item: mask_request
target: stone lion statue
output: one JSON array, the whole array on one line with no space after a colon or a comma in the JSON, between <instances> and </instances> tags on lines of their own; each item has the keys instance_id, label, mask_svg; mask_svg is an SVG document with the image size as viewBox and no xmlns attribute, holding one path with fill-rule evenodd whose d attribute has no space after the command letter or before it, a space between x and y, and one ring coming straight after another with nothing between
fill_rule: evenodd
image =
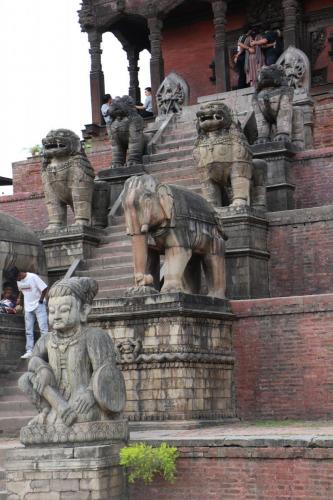
<instances>
[{"instance_id":1,"label":"stone lion statue","mask_svg":"<svg viewBox=\"0 0 333 500\"><path fill-rule=\"evenodd\" d=\"M143 119L136 110L133 99L127 95L122 97L116 97L113 101L109 113L112 119L111 130L112 152L112 167L117 167L141 165L145 144L145 140L143 132L144 124Z\"/></svg>"},{"instance_id":2,"label":"stone lion statue","mask_svg":"<svg viewBox=\"0 0 333 500\"><path fill-rule=\"evenodd\" d=\"M278 65L263 66L259 73L256 88L252 100L252 105L254 110L257 127L258 135L256 143L260 144L275 141L291 142L292 138L293 112L293 102L294 88L290 86L283 67Z\"/></svg>"},{"instance_id":3,"label":"stone lion statue","mask_svg":"<svg viewBox=\"0 0 333 500\"><path fill-rule=\"evenodd\" d=\"M91 215L92 199L94 187L94 171L82 147L79 137L73 131L66 129L58 129L56 130L51 130L42 141L43 147L42 179L49 219L49 224L47 229L56 229L67 225L67 204L71 207L74 213L76 225L91 225Z\"/></svg>"},{"instance_id":4,"label":"stone lion statue","mask_svg":"<svg viewBox=\"0 0 333 500\"><path fill-rule=\"evenodd\" d=\"M216 207L232 205L234 206L247 205L266 207L266 163L262 160L252 160L252 153L246 138L241 129L239 122L234 117L229 107L222 102L210 102L202 105L197 113L197 128L198 134L193 153L199 170L204 198Z\"/></svg>"}]
</instances>

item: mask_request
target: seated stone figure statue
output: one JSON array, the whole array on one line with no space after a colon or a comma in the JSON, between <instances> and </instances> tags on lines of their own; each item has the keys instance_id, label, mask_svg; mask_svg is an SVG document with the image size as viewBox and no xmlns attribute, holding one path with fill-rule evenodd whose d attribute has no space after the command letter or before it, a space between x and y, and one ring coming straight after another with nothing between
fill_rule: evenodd
<instances>
[{"instance_id":1,"label":"seated stone figure statue","mask_svg":"<svg viewBox=\"0 0 333 500\"><path fill-rule=\"evenodd\" d=\"M98 328L87 326L87 318L95 295L98 289L97 281L89 278L70 278L56 282L49 291L49 320L50 332L37 342L28 366L28 372L20 377L19 386L31 399L40 413L21 432L21 441L25 443L38 442L54 442L54 436L61 435L60 441L83 439L80 424L90 422L95 424L94 429L101 438L108 438L106 426L102 429L98 429L98 422L116 419L124 406L126 397L123 377L116 365L115 351L112 340L106 332Z\"/></svg>"}]
</instances>

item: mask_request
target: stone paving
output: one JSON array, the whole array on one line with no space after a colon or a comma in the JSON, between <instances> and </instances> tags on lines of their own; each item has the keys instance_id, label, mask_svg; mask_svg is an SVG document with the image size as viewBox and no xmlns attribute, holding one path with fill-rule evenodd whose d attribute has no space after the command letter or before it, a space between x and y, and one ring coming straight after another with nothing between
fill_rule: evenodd
<instances>
[{"instance_id":1,"label":"stone paving","mask_svg":"<svg viewBox=\"0 0 333 500\"><path fill-rule=\"evenodd\" d=\"M216 445L255 446L306 446L333 447L333 421L311 421L307 422L303 421L258 421L256 422L240 422L209 427L180 430L180 429L147 430L131 432L131 441L148 441L152 443L158 443L164 441L180 446L192 445L212 446Z\"/></svg>"}]
</instances>

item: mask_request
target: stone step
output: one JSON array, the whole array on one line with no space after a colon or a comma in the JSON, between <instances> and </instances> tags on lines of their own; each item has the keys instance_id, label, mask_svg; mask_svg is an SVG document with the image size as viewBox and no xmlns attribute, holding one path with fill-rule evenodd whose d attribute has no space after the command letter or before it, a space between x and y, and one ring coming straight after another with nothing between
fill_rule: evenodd
<instances>
[{"instance_id":1,"label":"stone step","mask_svg":"<svg viewBox=\"0 0 333 500\"><path fill-rule=\"evenodd\" d=\"M190 139L194 141L196 139L197 135L195 131L191 129L181 128L183 129L172 129L171 133L163 134L161 138L160 144L163 144L180 140L185 140Z\"/></svg>"},{"instance_id":2,"label":"stone step","mask_svg":"<svg viewBox=\"0 0 333 500\"><path fill-rule=\"evenodd\" d=\"M196 137L191 137L186 139L173 140L166 142L156 144L155 149L157 154L158 153L162 153L162 152L176 149L187 148L193 148Z\"/></svg>"},{"instance_id":3,"label":"stone step","mask_svg":"<svg viewBox=\"0 0 333 500\"><path fill-rule=\"evenodd\" d=\"M124 265L132 261L132 252L128 252L130 253L126 253L114 255L110 252L110 256L106 256L94 257L86 260L83 266L83 270L87 270L95 268L111 268L116 267L119 265Z\"/></svg>"},{"instance_id":4,"label":"stone step","mask_svg":"<svg viewBox=\"0 0 333 500\"><path fill-rule=\"evenodd\" d=\"M23 426L27 425L30 420L34 417L36 413L31 412L30 415L18 416L0 417L0 436L13 437L18 437L20 430Z\"/></svg>"},{"instance_id":5,"label":"stone step","mask_svg":"<svg viewBox=\"0 0 333 500\"><path fill-rule=\"evenodd\" d=\"M118 288L130 286L133 281L133 272L125 275L113 278L114 277L105 277L105 279L102 279L98 280L99 288L100 291L114 289L114 288Z\"/></svg>"},{"instance_id":6,"label":"stone step","mask_svg":"<svg viewBox=\"0 0 333 500\"><path fill-rule=\"evenodd\" d=\"M4 469L0 467L0 494L5 491L5 482L6 476L5 471ZM1 499L1 495L0 497Z\"/></svg>"},{"instance_id":7,"label":"stone step","mask_svg":"<svg viewBox=\"0 0 333 500\"><path fill-rule=\"evenodd\" d=\"M184 183L184 187L188 187L188 179L199 179L196 167L191 166L189 167L185 167L182 169L177 169L169 171L159 171L154 173L154 177L160 181L163 177L163 182L167 183L174 184L175 180L180 180Z\"/></svg>"},{"instance_id":8,"label":"stone step","mask_svg":"<svg viewBox=\"0 0 333 500\"><path fill-rule=\"evenodd\" d=\"M160 152L147 155L143 157L144 164L154 163L156 162L172 160L175 158L179 159L186 158L192 156L193 147L186 148L182 147L184 148L174 149L173 149L169 151Z\"/></svg>"},{"instance_id":9,"label":"stone step","mask_svg":"<svg viewBox=\"0 0 333 500\"><path fill-rule=\"evenodd\" d=\"M133 266L132 261L126 265L121 265L104 268L98 268L96 267L77 273L77 276L85 277L89 277L97 279L100 287L100 278L105 277L109 270L111 278L120 279L129 275L133 270Z\"/></svg>"},{"instance_id":10,"label":"stone step","mask_svg":"<svg viewBox=\"0 0 333 500\"><path fill-rule=\"evenodd\" d=\"M15 399L11 400L0 401L0 413L1 417L11 416L15 413L22 416L25 415L29 415L35 412L35 409L31 402L28 399L24 400L19 400Z\"/></svg>"},{"instance_id":11,"label":"stone step","mask_svg":"<svg viewBox=\"0 0 333 500\"><path fill-rule=\"evenodd\" d=\"M19 388L18 386L14 387L7 387L4 392L6 393L1 397L0 398L0 402L6 402L17 401L24 402L29 401Z\"/></svg>"},{"instance_id":12,"label":"stone step","mask_svg":"<svg viewBox=\"0 0 333 500\"><path fill-rule=\"evenodd\" d=\"M129 238L128 237L128 241L122 241L111 243L98 247L94 250L94 255L97 257L102 256L106 254L113 255L117 255L121 254L128 253L131 251L131 243Z\"/></svg>"},{"instance_id":13,"label":"stone step","mask_svg":"<svg viewBox=\"0 0 333 500\"><path fill-rule=\"evenodd\" d=\"M149 173L155 174L154 173L154 172L163 171L169 171L174 170L181 169L185 167L195 167L194 160L191 156L187 158L183 159L177 159L170 161L163 161L152 163L146 164L145 166L145 170Z\"/></svg>"},{"instance_id":14,"label":"stone step","mask_svg":"<svg viewBox=\"0 0 333 500\"><path fill-rule=\"evenodd\" d=\"M5 465L6 453L8 449L16 448L18 447L22 448L23 446L18 439L10 438L11 439L5 438L0 438L0 470L4 470Z\"/></svg>"}]
</instances>

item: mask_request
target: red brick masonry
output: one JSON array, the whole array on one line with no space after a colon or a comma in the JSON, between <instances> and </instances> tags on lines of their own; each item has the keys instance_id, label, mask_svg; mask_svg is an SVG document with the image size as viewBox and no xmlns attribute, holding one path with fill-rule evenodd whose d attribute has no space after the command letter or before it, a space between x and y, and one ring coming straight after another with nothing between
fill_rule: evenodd
<instances>
[{"instance_id":1,"label":"red brick masonry","mask_svg":"<svg viewBox=\"0 0 333 500\"><path fill-rule=\"evenodd\" d=\"M271 418L278 419L290 418L305 419L333 418L333 294L291 297L237 301L232 301L232 308L238 319L235 324L234 343L236 363L235 372L236 398L238 416L243 419Z\"/></svg>"},{"instance_id":2,"label":"red brick masonry","mask_svg":"<svg viewBox=\"0 0 333 500\"><path fill-rule=\"evenodd\" d=\"M132 433L132 441L143 441L156 445L160 444L163 440L178 447L180 455L177 465L177 479L172 485L159 478L147 486L140 482L135 483L131 488L131 498L138 500L258 500L313 500L333 498L333 435L325 436L316 435L317 429L312 428L312 434L307 435L310 429L302 428L292 434L293 429L282 431L275 428L254 430L243 424L243 433L236 424L236 430L231 426L213 428L190 431L160 431L159 439L153 438L158 432ZM197 434L196 438L189 439L191 434Z\"/></svg>"}]
</instances>

